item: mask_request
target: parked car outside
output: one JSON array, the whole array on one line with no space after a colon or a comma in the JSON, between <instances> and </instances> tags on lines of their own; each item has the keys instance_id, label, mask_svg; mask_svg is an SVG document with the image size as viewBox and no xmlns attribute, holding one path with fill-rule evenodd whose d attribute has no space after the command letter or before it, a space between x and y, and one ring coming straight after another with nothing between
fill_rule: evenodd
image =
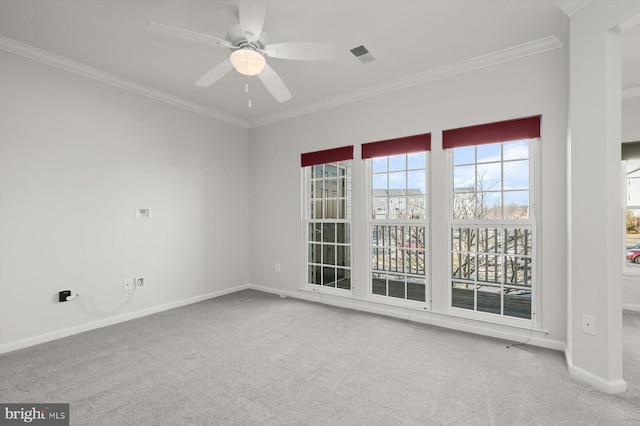
<instances>
[{"instance_id":1,"label":"parked car outside","mask_svg":"<svg viewBox=\"0 0 640 426\"><path fill-rule=\"evenodd\" d=\"M627 249L626 254L626 259L633 262L637 264L640 264L640 248L636 249Z\"/></svg>"}]
</instances>

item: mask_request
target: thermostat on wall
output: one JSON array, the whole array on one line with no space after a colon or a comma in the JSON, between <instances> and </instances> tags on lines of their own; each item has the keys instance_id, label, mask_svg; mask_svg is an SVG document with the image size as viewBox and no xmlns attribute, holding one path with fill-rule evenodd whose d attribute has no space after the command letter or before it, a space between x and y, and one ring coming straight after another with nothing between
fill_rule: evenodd
<instances>
[{"instance_id":1,"label":"thermostat on wall","mask_svg":"<svg viewBox=\"0 0 640 426\"><path fill-rule=\"evenodd\" d=\"M151 212L149 208L136 208L135 211L135 217L136 219L141 218L151 218Z\"/></svg>"}]
</instances>

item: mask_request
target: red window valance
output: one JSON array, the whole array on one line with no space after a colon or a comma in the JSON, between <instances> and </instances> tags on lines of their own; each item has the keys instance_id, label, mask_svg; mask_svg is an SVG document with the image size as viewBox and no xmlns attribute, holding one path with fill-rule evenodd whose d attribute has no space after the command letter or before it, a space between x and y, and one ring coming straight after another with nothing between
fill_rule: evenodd
<instances>
[{"instance_id":1,"label":"red window valance","mask_svg":"<svg viewBox=\"0 0 640 426\"><path fill-rule=\"evenodd\" d=\"M444 149L516 140L536 138L540 138L541 116L534 116L497 122L460 128L443 131L443 147Z\"/></svg>"},{"instance_id":2,"label":"red window valance","mask_svg":"<svg viewBox=\"0 0 640 426\"><path fill-rule=\"evenodd\" d=\"M368 143L362 145L362 159L386 156L410 153L414 152L427 151L431 150L431 134L429 133L417 135Z\"/></svg>"},{"instance_id":3,"label":"red window valance","mask_svg":"<svg viewBox=\"0 0 640 426\"><path fill-rule=\"evenodd\" d=\"M301 154L301 166L304 167L333 162L353 159L353 145L343 147L325 150L306 153Z\"/></svg>"}]
</instances>

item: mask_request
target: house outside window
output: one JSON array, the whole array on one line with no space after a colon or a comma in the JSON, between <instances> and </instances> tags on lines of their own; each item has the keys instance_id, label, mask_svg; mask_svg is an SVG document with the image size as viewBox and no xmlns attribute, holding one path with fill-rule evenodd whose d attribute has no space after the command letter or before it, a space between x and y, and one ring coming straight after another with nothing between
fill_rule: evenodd
<instances>
[{"instance_id":1,"label":"house outside window","mask_svg":"<svg viewBox=\"0 0 640 426\"><path fill-rule=\"evenodd\" d=\"M368 222L369 246L371 261L369 271L369 293L373 299L379 298L383 302L403 305L418 304L423 306L429 301L428 266L428 195L427 191L428 161L428 152L430 148L430 134L363 144L363 158L366 159L369 172L370 192L369 196L370 214Z\"/></svg>"}]
</instances>

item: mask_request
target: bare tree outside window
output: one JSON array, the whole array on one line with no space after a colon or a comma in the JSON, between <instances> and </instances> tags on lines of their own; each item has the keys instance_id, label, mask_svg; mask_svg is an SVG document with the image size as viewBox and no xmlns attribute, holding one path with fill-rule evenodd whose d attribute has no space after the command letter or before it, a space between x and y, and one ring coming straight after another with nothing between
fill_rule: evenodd
<instances>
[{"instance_id":1,"label":"bare tree outside window","mask_svg":"<svg viewBox=\"0 0 640 426\"><path fill-rule=\"evenodd\" d=\"M514 143L493 144L487 147L467 147L454 149L454 178L452 206L453 221L450 234L451 252L452 306L460 308L531 319L533 239L529 207L529 153L527 140ZM517 225L518 221L522 221L522 225Z\"/></svg>"}]
</instances>

